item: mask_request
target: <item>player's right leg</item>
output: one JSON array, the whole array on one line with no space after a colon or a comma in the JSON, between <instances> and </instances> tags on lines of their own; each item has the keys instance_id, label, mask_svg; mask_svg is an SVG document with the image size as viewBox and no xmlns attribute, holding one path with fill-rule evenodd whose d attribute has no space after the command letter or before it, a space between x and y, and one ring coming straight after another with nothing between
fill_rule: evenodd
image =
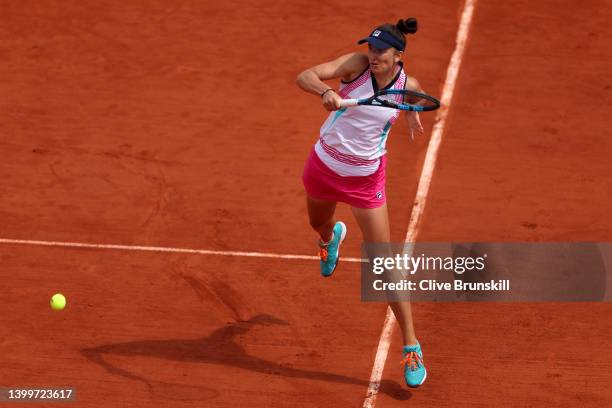
<instances>
[{"instance_id":1,"label":"player's right leg","mask_svg":"<svg viewBox=\"0 0 612 408\"><path fill-rule=\"evenodd\" d=\"M319 250L321 274L326 277L331 276L337 266L339 259L339 248L346 235L346 226L340 221L335 223L334 216L337 203L334 201L322 200L307 196L307 205L310 224L313 229L318 232L320 237L319 244Z\"/></svg>"}]
</instances>

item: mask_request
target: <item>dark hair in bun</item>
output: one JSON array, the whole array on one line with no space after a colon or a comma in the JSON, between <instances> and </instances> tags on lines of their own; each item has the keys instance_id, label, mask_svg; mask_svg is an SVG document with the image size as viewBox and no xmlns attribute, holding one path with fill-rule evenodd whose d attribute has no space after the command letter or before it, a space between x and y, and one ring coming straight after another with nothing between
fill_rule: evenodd
<instances>
[{"instance_id":1,"label":"dark hair in bun","mask_svg":"<svg viewBox=\"0 0 612 408\"><path fill-rule=\"evenodd\" d=\"M400 19L396 25L399 31L403 34L414 34L417 32L418 28L418 23L416 18L410 18L406 19Z\"/></svg>"},{"instance_id":2,"label":"dark hair in bun","mask_svg":"<svg viewBox=\"0 0 612 408\"><path fill-rule=\"evenodd\" d=\"M400 19L397 24L386 23L378 27L377 29L385 31L391 34L399 41L400 41L405 49L406 41L405 34L415 34L418 29L418 23L416 18L412 18Z\"/></svg>"}]
</instances>

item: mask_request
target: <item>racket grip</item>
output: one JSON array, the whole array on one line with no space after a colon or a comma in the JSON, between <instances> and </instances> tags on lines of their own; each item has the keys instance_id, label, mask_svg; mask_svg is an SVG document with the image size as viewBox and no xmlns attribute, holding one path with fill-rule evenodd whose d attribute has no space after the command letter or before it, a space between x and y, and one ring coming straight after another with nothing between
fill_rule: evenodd
<instances>
[{"instance_id":1,"label":"racket grip","mask_svg":"<svg viewBox=\"0 0 612 408\"><path fill-rule=\"evenodd\" d=\"M339 106L342 108L357 106L359 100L357 99L343 99L339 102Z\"/></svg>"}]
</instances>

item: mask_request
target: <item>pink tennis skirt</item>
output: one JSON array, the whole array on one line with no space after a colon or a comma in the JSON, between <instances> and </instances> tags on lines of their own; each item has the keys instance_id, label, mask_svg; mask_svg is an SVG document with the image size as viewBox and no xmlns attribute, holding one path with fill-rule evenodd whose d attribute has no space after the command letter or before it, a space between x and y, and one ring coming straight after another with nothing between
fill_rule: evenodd
<instances>
[{"instance_id":1,"label":"pink tennis skirt","mask_svg":"<svg viewBox=\"0 0 612 408\"><path fill-rule=\"evenodd\" d=\"M313 148L308 157L303 171L302 180L307 194L313 198L332 201L343 202L357 208L378 208L386 202L385 185L386 156L381 157L379 168L373 174L366 176L340 176L323 163Z\"/></svg>"}]
</instances>

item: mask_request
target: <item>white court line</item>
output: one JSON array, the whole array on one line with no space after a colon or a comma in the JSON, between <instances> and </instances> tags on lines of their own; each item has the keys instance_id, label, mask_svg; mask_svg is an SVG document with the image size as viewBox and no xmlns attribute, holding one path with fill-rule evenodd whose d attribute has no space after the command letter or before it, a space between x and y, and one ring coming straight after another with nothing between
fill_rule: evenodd
<instances>
[{"instance_id":1,"label":"white court line","mask_svg":"<svg viewBox=\"0 0 612 408\"><path fill-rule=\"evenodd\" d=\"M320 260L317 256L254 252L232 251L224 251L197 249L132 245L101 244L70 242L49 241L35 240L24 240L0 238L0 244L26 245L56 247L91 249L120 250L157 252L197 254L206 255L228 256L249 257L287 259L312 260ZM362 262L361 258L342 257L341 262Z\"/></svg>"},{"instance_id":2,"label":"white court line","mask_svg":"<svg viewBox=\"0 0 612 408\"><path fill-rule=\"evenodd\" d=\"M456 44L448 67L441 98L441 107L438 111L427 151L425 160L420 178L407 232L405 242L411 243L415 242L425 206L447 118L468 36L476 0L466 0L462 14L456 39ZM367 392L363 405L364 408L373 408L376 400L396 321L392 310L388 306L382 333L380 338Z\"/></svg>"}]
</instances>

